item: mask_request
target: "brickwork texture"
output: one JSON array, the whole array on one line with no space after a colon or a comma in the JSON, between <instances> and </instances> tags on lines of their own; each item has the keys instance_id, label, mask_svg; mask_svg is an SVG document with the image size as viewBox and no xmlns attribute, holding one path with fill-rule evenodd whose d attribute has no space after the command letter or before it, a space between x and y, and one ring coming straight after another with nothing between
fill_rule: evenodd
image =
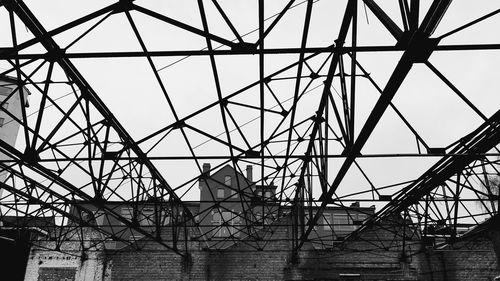
<instances>
[{"instance_id":1,"label":"brickwork texture","mask_svg":"<svg viewBox=\"0 0 500 281\"><path fill-rule=\"evenodd\" d=\"M375 228L344 244L333 245L330 249L316 250L311 243L306 243L297 255L291 256L291 246L288 240L291 234L288 227L275 226L271 236L260 240L244 241L224 250L207 250L202 247L203 243L192 241L188 244L189 256L184 258L152 242L144 241L140 250L135 249L107 250L100 248L92 248L83 255L78 247L65 249L74 252L75 256L35 249L31 251L25 280L65 280L74 270L74 280L130 281L135 280L321 280L420 280L428 281L455 280L492 280L499 275L497 257L495 250L498 232L491 231L437 250L428 249L415 239L408 237L404 245L395 236L401 235L401 231L395 231L386 226ZM378 240L369 239L376 235Z\"/></svg>"}]
</instances>

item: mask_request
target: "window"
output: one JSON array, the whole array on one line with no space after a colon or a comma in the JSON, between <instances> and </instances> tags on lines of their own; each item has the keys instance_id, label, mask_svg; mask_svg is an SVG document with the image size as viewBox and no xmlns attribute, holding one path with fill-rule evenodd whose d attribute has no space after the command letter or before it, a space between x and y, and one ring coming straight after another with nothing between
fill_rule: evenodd
<instances>
[{"instance_id":1,"label":"window","mask_svg":"<svg viewBox=\"0 0 500 281\"><path fill-rule=\"evenodd\" d=\"M226 175L224 179L224 184L228 186L231 186L231 176L227 175Z\"/></svg>"},{"instance_id":2,"label":"window","mask_svg":"<svg viewBox=\"0 0 500 281\"><path fill-rule=\"evenodd\" d=\"M257 194L258 197L261 197L262 195L262 191L258 191Z\"/></svg>"},{"instance_id":3,"label":"window","mask_svg":"<svg viewBox=\"0 0 500 281\"><path fill-rule=\"evenodd\" d=\"M6 87L4 86L0 86L0 95L4 96L8 96L11 92L12 91L11 88Z\"/></svg>"},{"instance_id":4,"label":"window","mask_svg":"<svg viewBox=\"0 0 500 281\"><path fill-rule=\"evenodd\" d=\"M81 219L87 222L91 223L93 223L91 222L95 220L94 214L90 211L82 210L80 213Z\"/></svg>"},{"instance_id":5,"label":"window","mask_svg":"<svg viewBox=\"0 0 500 281\"><path fill-rule=\"evenodd\" d=\"M237 192L235 190L231 190L231 197L232 199L236 199L238 196L237 197Z\"/></svg>"},{"instance_id":6,"label":"window","mask_svg":"<svg viewBox=\"0 0 500 281\"><path fill-rule=\"evenodd\" d=\"M140 222L140 225L145 226L149 226L154 225L154 209L152 208L143 208L142 210Z\"/></svg>"},{"instance_id":7,"label":"window","mask_svg":"<svg viewBox=\"0 0 500 281\"><path fill-rule=\"evenodd\" d=\"M310 217L309 212L310 211L306 211L304 214L304 224L307 226L309 222ZM317 230L318 229L318 225L319 225L323 224L319 221L314 225L314 230ZM316 211L313 211L311 215L312 215L311 218L314 218L315 214L316 216Z\"/></svg>"},{"instance_id":8,"label":"window","mask_svg":"<svg viewBox=\"0 0 500 281\"><path fill-rule=\"evenodd\" d=\"M107 240L106 242L105 240L105 248L108 249L116 249L116 241L111 240Z\"/></svg>"},{"instance_id":9,"label":"window","mask_svg":"<svg viewBox=\"0 0 500 281\"><path fill-rule=\"evenodd\" d=\"M232 219L230 223L231 226L228 228L231 234L236 237L239 237L239 232L236 226L238 226L240 223L240 217L237 215L233 213L232 215Z\"/></svg>"},{"instance_id":10,"label":"window","mask_svg":"<svg viewBox=\"0 0 500 281\"><path fill-rule=\"evenodd\" d=\"M258 212L255 213L255 217L256 223L257 223L261 224L262 222L263 217L262 219L262 213Z\"/></svg>"},{"instance_id":11,"label":"window","mask_svg":"<svg viewBox=\"0 0 500 281\"><path fill-rule=\"evenodd\" d=\"M352 220L352 224L356 226L354 226L355 229L359 228L359 227L367 217L365 214L357 213L358 214L354 213L356 214L351 214L351 215L350 219Z\"/></svg>"},{"instance_id":12,"label":"window","mask_svg":"<svg viewBox=\"0 0 500 281\"><path fill-rule=\"evenodd\" d=\"M264 215L259 211L255 212L254 215L255 219L254 220L254 224L261 226L262 224L267 225L271 224L272 222L276 220L276 216L273 213L272 214L270 209L268 209L264 211Z\"/></svg>"},{"instance_id":13,"label":"window","mask_svg":"<svg viewBox=\"0 0 500 281\"><path fill-rule=\"evenodd\" d=\"M352 224L351 226L350 220L348 214L334 214L333 217L334 228L335 230L344 231L350 231L354 230L354 228Z\"/></svg>"},{"instance_id":14,"label":"window","mask_svg":"<svg viewBox=\"0 0 500 281\"><path fill-rule=\"evenodd\" d=\"M362 222L367 219L367 215L363 214L357 214L357 218L356 218L357 220Z\"/></svg>"},{"instance_id":15,"label":"window","mask_svg":"<svg viewBox=\"0 0 500 281\"><path fill-rule=\"evenodd\" d=\"M125 218L130 221L132 220L133 216L133 208L127 207L123 207L121 210L121 216Z\"/></svg>"},{"instance_id":16,"label":"window","mask_svg":"<svg viewBox=\"0 0 500 281\"><path fill-rule=\"evenodd\" d=\"M219 211L218 210L216 211L212 211L212 224L217 225L219 225L221 222L221 215Z\"/></svg>"},{"instance_id":17,"label":"window","mask_svg":"<svg viewBox=\"0 0 500 281\"><path fill-rule=\"evenodd\" d=\"M129 240L132 242L135 242L139 240L143 237L143 235L137 234L133 234L129 236Z\"/></svg>"},{"instance_id":18,"label":"window","mask_svg":"<svg viewBox=\"0 0 500 281\"><path fill-rule=\"evenodd\" d=\"M328 213L324 213L323 218L323 229L326 230L331 230L332 226L332 215Z\"/></svg>"},{"instance_id":19,"label":"window","mask_svg":"<svg viewBox=\"0 0 500 281\"><path fill-rule=\"evenodd\" d=\"M163 210L161 211L161 215L160 222L161 220L161 225L166 225L170 224L171 219L171 215L170 210Z\"/></svg>"},{"instance_id":20,"label":"window","mask_svg":"<svg viewBox=\"0 0 500 281\"><path fill-rule=\"evenodd\" d=\"M239 233L237 233L237 227L233 227L239 223L239 217L231 212L227 211L214 211L212 219L212 225L218 226L215 230L215 237L228 237L232 235L239 236Z\"/></svg>"},{"instance_id":21,"label":"window","mask_svg":"<svg viewBox=\"0 0 500 281\"><path fill-rule=\"evenodd\" d=\"M96 225L101 226L102 226L104 222L105 214L103 211L94 211L93 214L94 212L94 216L96 223Z\"/></svg>"},{"instance_id":22,"label":"window","mask_svg":"<svg viewBox=\"0 0 500 281\"><path fill-rule=\"evenodd\" d=\"M318 230L319 228L319 224L317 221L316 224L314 226L314 230ZM313 211L311 219L313 219L316 215L317 212L315 211Z\"/></svg>"},{"instance_id":23,"label":"window","mask_svg":"<svg viewBox=\"0 0 500 281\"><path fill-rule=\"evenodd\" d=\"M270 191L266 191L265 194L265 198L271 198L271 192Z\"/></svg>"},{"instance_id":24,"label":"window","mask_svg":"<svg viewBox=\"0 0 500 281\"><path fill-rule=\"evenodd\" d=\"M222 188L218 188L217 191L217 198L224 198L224 189Z\"/></svg>"}]
</instances>

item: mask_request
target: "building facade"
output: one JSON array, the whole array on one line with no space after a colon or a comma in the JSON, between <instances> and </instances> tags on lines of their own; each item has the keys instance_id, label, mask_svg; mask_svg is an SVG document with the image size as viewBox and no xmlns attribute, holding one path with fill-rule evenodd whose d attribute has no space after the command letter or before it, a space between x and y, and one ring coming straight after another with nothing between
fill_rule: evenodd
<instances>
[{"instance_id":1,"label":"building facade","mask_svg":"<svg viewBox=\"0 0 500 281\"><path fill-rule=\"evenodd\" d=\"M49 231L54 229L54 218L20 217L14 213L9 211L7 206L1 203L12 202L13 197L5 192L0 186L0 263L4 268L9 270L9 277L12 280L22 280L25 270L30 248L30 240L39 235L46 235ZM29 106L28 101L29 90L24 87L18 87L17 79L7 76L0 76L0 140L6 144L13 147L15 146L20 127L24 119L22 111ZM0 151L0 182L14 185L10 181L8 172L4 170L5 165L9 165L9 158Z\"/></svg>"},{"instance_id":2,"label":"building facade","mask_svg":"<svg viewBox=\"0 0 500 281\"><path fill-rule=\"evenodd\" d=\"M17 80L8 76L0 76L0 140L11 146L15 146L20 127L23 119L22 111L29 106L28 97L30 93L26 87L18 87ZM0 181L4 182L7 178L8 174L0 166ZM0 152L0 161L4 161L8 160L5 154ZM0 198L2 198L2 190L0 187Z\"/></svg>"},{"instance_id":3,"label":"building facade","mask_svg":"<svg viewBox=\"0 0 500 281\"><path fill-rule=\"evenodd\" d=\"M189 254L188 260L146 237L134 237L141 233L127 232L127 227L108 212L118 212L129 221L140 225L154 235L160 229L164 239L169 239L168 230L175 229L176 220L186 217L166 202L155 200L131 203L105 202L105 209L75 202L74 213L108 231L114 228L118 235L134 244L142 243L139 250L129 243L99 244L82 249L82 245L77 242L65 246L66 254L37 248L31 249L25 280L34 281L61 280L269 280L441 280L491 280L499 273L495 251L498 247L498 224L494 222L478 235L456 243L441 252L425 247L418 236L402 226L399 217L380 222L363 231L356 239L343 239L374 213L374 208L361 206L356 202L348 206L328 206L311 235L295 258L291 257L293 233L291 208L284 204L281 209L285 216L275 216L279 203L273 192L274 185L260 187L251 181L252 175L247 172L246 176L226 166L210 174L209 165L205 165L205 172L200 181L200 203L194 202L188 208L193 214L199 214L191 228L186 232L179 231L180 238L188 242L184 248ZM241 231L245 212L257 215L264 205L266 211L253 217L254 233ZM257 234L262 227L274 227L259 241L256 235L242 236L248 234ZM303 213L307 213L305 220L319 210L314 206L306 206ZM100 233L93 231L86 234L92 238L99 238ZM251 199L242 205L240 201L243 195ZM406 244L398 243L402 236L407 237ZM245 183L241 186L233 185L234 181ZM264 244L265 248L256 250Z\"/></svg>"},{"instance_id":4,"label":"building facade","mask_svg":"<svg viewBox=\"0 0 500 281\"><path fill-rule=\"evenodd\" d=\"M106 202L100 207L88 202L74 202L71 214L80 221L95 226L110 236L105 244L107 249L119 249L141 240L148 240L164 237L183 230L179 226L189 229L189 239L199 243L199 248L216 249L225 249L242 240L259 239L258 233L265 227L269 227L291 215L293 211L292 205L287 202L283 203L276 197L276 185L260 185L253 181L253 167L248 165L244 174L227 165L212 173L209 164L204 164L203 173L199 180L200 202L189 202L185 204L190 214L186 214L184 209L180 208L158 198L139 202ZM353 231L374 213L375 207L363 207L357 201L349 206L327 206L310 236L312 243L318 249L331 248ZM319 206L302 206L303 221L299 223L307 224L308 219L316 214ZM139 233L133 226L139 226L147 233ZM117 215L123 217L126 221L118 220Z\"/></svg>"},{"instance_id":5,"label":"building facade","mask_svg":"<svg viewBox=\"0 0 500 281\"><path fill-rule=\"evenodd\" d=\"M199 179L200 197L200 213L198 220L201 231L204 235L204 239L210 241L209 245L219 248L224 248L231 244L231 240L235 241L258 231L263 227L269 225L283 217L288 216L292 211L292 205L288 202L282 203L276 195L276 188L275 184L261 185L253 181L253 169L251 165L246 166L246 177L228 164L211 174L211 165L206 162L203 166L203 176ZM348 206L327 206L311 235L312 240L319 241L313 245L319 248L332 247L335 241L341 240L356 229L367 219L374 214L375 206L361 207L358 201ZM303 223L307 224L308 219L316 214L319 206L302 206Z\"/></svg>"}]
</instances>

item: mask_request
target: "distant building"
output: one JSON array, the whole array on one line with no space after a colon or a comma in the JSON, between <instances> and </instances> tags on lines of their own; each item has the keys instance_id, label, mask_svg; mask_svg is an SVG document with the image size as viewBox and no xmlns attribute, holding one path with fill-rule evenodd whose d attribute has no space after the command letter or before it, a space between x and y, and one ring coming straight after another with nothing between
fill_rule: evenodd
<instances>
[{"instance_id":1,"label":"distant building","mask_svg":"<svg viewBox=\"0 0 500 281\"><path fill-rule=\"evenodd\" d=\"M100 208L91 203L78 201L73 203L70 213L81 221L97 227L103 231L103 235L107 235L105 245L106 249L119 249L125 247L130 243L134 243L144 238L144 234L137 231L129 226L139 226L153 237L162 237L171 236L172 226L180 223L180 220L184 220L184 214L182 208L174 206L169 202L162 201L151 198L150 200L135 202L115 202L107 201L104 208ZM200 205L196 202L194 203L185 203L191 213L197 213ZM117 219L115 215L120 215L132 224L127 226L124 222ZM77 224L80 222L70 222L70 224Z\"/></svg>"},{"instance_id":2,"label":"distant building","mask_svg":"<svg viewBox=\"0 0 500 281\"><path fill-rule=\"evenodd\" d=\"M107 249L119 249L129 245L123 241L134 243L144 238L144 234L135 230L129 226L139 226L153 237L167 237L176 225L183 225L190 220L191 240L200 242L200 248L225 248L273 223L277 220L290 214L292 210L290 204L281 204L276 195L276 186L272 184L268 185L259 185L253 181L253 168L249 164L246 168L245 175L229 165L223 167L212 173L210 164L204 164L202 174L199 180L200 202L186 202L185 207L196 217L188 217L179 206L174 206L169 202L151 198L145 201L135 202L106 202L104 206L100 208L90 202L74 202L70 213L88 224L97 226L106 234L114 237L105 243ZM367 219L374 214L374 207L361 207L358 201L348 206L327 206L310 236L311 240L318 241L314 246L318 248L324 248L331 247L335 241L340 240L356 229ZM319 207L315 206L303 206L304 224L311 217L315 215ZM127 226L115 217L119 214L132 224Z\"/></svg>"},{"instance_id":3,"label":"distant building","mask_svg":"<svg viewBox=\"0 0 500 281\"><path fill-rule=\"evenodd\" d=\"M201 231L207 240L229 237L231 236L240 237L242 232L243 222L247 220L253 220L249 211L252 207L250 203L254 195L255 185L252 180L252 166L247 166L246 177L228 165L225 166L213 174L210 174L210 164L205 163L203 166L203 174L199 180L200 196L200 213L198 219Z\"/></svg>"},{"instance_id":4,"label":"distant building","mask_svg":"<svg viewBox=\"0 0 500 281\"><path fill-rule=\"evenodd\" d=\"M30 93L27 88L23 87L18 90L17 79L7 76L0 76L0 139L11 146L15 146L19 130L21 126L22 119L22 107L29 107L28 96ZM0 168L0 181L4 182L7 177L7 173ZM0 161L9 159L4 154L0 153ZM0 199L2 196L2 190L0 187Z\"/></svg>"},{"instance_id":5,"label":"distant building","mask_svg":"<svg viewBox=\"0 0 500 281\"><path fill-rule=\"evenodd\" d=\"M355 202L348 206L327 206L317 223L309 237L313 244L317 248L329 248L337 241L341 241L348 235L358 228L359 228L362 223L370 217L374 215L375 210L375 206L365 207L361 207L359 202ZM305 224L307 222L309 215L314 216L319 208L320 207L313 206L309 208L306 208L305 217Z\"/></svg>"},{"instance_id":6,"label":"distant building","mask_svg":"<svg viewBox=\"0 0 500 281\"><path fill-rule=\"evenodd\" d=\"M225 245L215 241L228 240L227 238L240 238L249 231L249 226L262 226L267 225L278 219L279 215L283 216L291 213L291 207L280 203L276 197L276 185L259 185L253 181L253 170L251 165L246 166L246 177L228 164L211 175L210 164L204 163L203 172L199 180L200 196L200 213L198 219L201 231L207 241L214 241L208 245ZM375 210L374 206L366 207L361 207L358 201L348 206L327 206L310 237L325 242L314 245L321 248L327 247L337 240L341 240L360 226L363 221L373 215ZM314 216L319 208L316 206L304 207L304 223L308 222L308 217ZM278 209L282 211L278 215Z\"/></svg>"}]
</instances>

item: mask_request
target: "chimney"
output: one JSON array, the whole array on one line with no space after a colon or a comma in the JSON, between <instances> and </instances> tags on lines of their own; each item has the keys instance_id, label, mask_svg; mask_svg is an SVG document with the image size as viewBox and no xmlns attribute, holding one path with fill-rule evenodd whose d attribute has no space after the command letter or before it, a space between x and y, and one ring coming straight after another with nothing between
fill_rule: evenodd
<instances>
[{"instance_id":1,"label":"chimney","mask_svg":"<svg viewBox=\"0 0 500 281\"><path fill-rule=\"evenodd\" d=\"M251 165L247 165L246 169L247 177L247 178L249 182L253 182L253 166Z\"/></svg>"},{"instance_id":2,"label":"chimney","mask_svg":"<svg viewBox=\"0 0 500 281\"><path fill-rule=\"evenodd\" d=\"M206 185L206 180L204 180L210 176L210 171L211 165L208 163L204 163L203 166L202 174L199 179L199 188L201 192Z\"/></svg>"},{"instance_id":3,"label":"chimney","mask_svg":"<svg viewBox=\"0 0 500 281\"><path fill-rule=\"evenodd\" d=\"M204 163L203 166L203 174L207 177L211 176L210 175L210 173L211 165L209 163Z\"/></svg>"}]
</instances>

